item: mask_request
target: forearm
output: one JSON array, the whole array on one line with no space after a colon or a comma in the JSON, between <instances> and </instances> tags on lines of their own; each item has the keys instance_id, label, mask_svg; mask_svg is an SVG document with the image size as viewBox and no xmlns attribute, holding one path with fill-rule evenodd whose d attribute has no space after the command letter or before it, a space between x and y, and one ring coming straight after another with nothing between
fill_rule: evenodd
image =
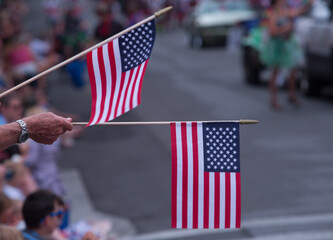
<instances>
[{"instance_id":1,"label":"forearm","mask_svg":"<svg viewBox=\"0 0 333 240\"><path fill-rule=\"evenodd\" d=\"M16 143L17 143L21 130L21 128L16 122L4 125L1 125L0 128L0 150L2 150Z\"/></svg>"},{"instance_id":2,"label":"forearm","mask_svg":"<svg viewBox=\"0 0 333 240\"><path fill-rule=\"evenodd\" d=\"M73 127L71 121L73 120L70 118L64 118L56 115L52 113L42 113L27 117L22 119L27 125L22 127L17 123L12 123L0 126L0 151L18 142L19 138L23 142L27 138L26 134L28 130L29 137L36 142L44 144L51 144L58 139L58 137L67 131L71 131ZM25 138L22 139L22 133Z\"/></svg>"}]
</instances>

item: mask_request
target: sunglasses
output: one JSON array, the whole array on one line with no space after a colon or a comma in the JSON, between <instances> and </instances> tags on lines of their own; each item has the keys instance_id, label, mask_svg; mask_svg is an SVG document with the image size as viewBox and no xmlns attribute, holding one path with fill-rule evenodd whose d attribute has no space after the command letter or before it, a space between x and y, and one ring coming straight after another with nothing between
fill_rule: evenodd
<instances>
[{"instance_id":1,"label":"sunglasses","mask_svg":"<svg viewBox=\"0 0 333 240\"><path fill-rule=\"evenodd\" d=\"M57 217L59 218L63 217L64 213L64 211L62 210L58 210L60 211L49 213L51 214L47 214L52 217L58 216Z\"/></svg>"},{"instance_id":2,"label":"sunglasses","mask_svg":"<svg viewBox=\"0 0 333 240\"><path fill-rule=\"evenodd\" d=\"M56 212L49 213L48 216L53 217L58 217L59 219L63 217L64 213L64 211L62 210L60 210ZM41 220L41 223L45 221L45 218Z\"/></svg>"}]
</instances>

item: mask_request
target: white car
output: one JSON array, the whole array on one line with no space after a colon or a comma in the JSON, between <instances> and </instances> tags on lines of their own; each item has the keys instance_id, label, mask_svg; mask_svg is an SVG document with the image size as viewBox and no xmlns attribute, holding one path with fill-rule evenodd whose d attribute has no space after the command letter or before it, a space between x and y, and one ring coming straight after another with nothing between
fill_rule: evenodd
<instances>
[{"instance_id":1,"label":"white car","mask_svg":"<svg viewBox=\"0 0 333 240\"><path fill-rule=\"evenodd\" d=\"M304 49L305 55L305 78L302 78L300 86L304 93L310 96L320 95L322 88L328 85L333 85L333 20L330 18L332 9L328 8L327 2L320 0L316 0L311 14L307 17L302 18L298 20L297 27L299 39L300 39Z\"/></svg>"},{"instance_id":2,"label":"white car","mask_svg":"<svg viewBox=\"0 0 333 240\"><path fill-rule=\"evenodd\" d=\"M229 28L238 24L242 24L249 21L255 20L257 17L256 11L252 9L248 1L244 0L208 0L204 0L199 2L192 13L188 18L186 22L187 31L188 31L191 47L200 47L206 44L213 43L218 43L225 45L227 38Z\"/></svg>"}]
</instances>

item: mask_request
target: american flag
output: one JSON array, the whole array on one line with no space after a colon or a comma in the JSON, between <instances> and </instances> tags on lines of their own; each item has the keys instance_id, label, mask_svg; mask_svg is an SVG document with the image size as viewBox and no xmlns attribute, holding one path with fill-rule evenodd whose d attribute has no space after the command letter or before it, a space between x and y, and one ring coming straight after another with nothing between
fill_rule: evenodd
<instances>
[{"instance_id":1,"label":"american flag","mask_svg":"<svg viewBox=\"0 0 333 240\"><path fill-rule=\"evenodd\" d=\"M172 167L172 207L171 205L172 228L186 228L190 229L215 228L240 228L241 212L241 196L240 173L239 146L239 123L230 122L226 123L183 122L181 123L171 123Z\"/></svg>"},{"instance_id":2,"label":"american flag","mask_svg":"<svg viewBox=\"0 0 333 240\"><path fill-rule=\"evenodd\" d=\"M155 40L155 22L153 20L141 25L137 28L88 53L87 58L87 62L91 88L92 98L91 117L88 126L109 121L121 115L139 105L141 101L141 94L142 82L144 75Z\"/></svg>"}]
</instances>

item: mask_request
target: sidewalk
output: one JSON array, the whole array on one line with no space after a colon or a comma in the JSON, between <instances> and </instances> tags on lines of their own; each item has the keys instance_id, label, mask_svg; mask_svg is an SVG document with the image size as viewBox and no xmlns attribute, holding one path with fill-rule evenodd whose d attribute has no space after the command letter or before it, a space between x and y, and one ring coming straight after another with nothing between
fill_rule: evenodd
<instances>
[{"instance_id":1,"label":"sidewalk","mask_svg":"<svg viewBox=\"0 0 333 240\"><path fill-rule=\"evenodd\" d=\"M108 220L112 223L111 230L109 234L116 239L126 237L131 237L136 234L136 230L133 224L128 220L124 218L116 216L111 216L105 213L100 212L95 209L90 198L86 189L79 171L75 169L70 169L66 170L62 170L61 175L66 187L68 190L67 195L71 203L71 223L81 220Z\"/></svg>"}]
</instances>

